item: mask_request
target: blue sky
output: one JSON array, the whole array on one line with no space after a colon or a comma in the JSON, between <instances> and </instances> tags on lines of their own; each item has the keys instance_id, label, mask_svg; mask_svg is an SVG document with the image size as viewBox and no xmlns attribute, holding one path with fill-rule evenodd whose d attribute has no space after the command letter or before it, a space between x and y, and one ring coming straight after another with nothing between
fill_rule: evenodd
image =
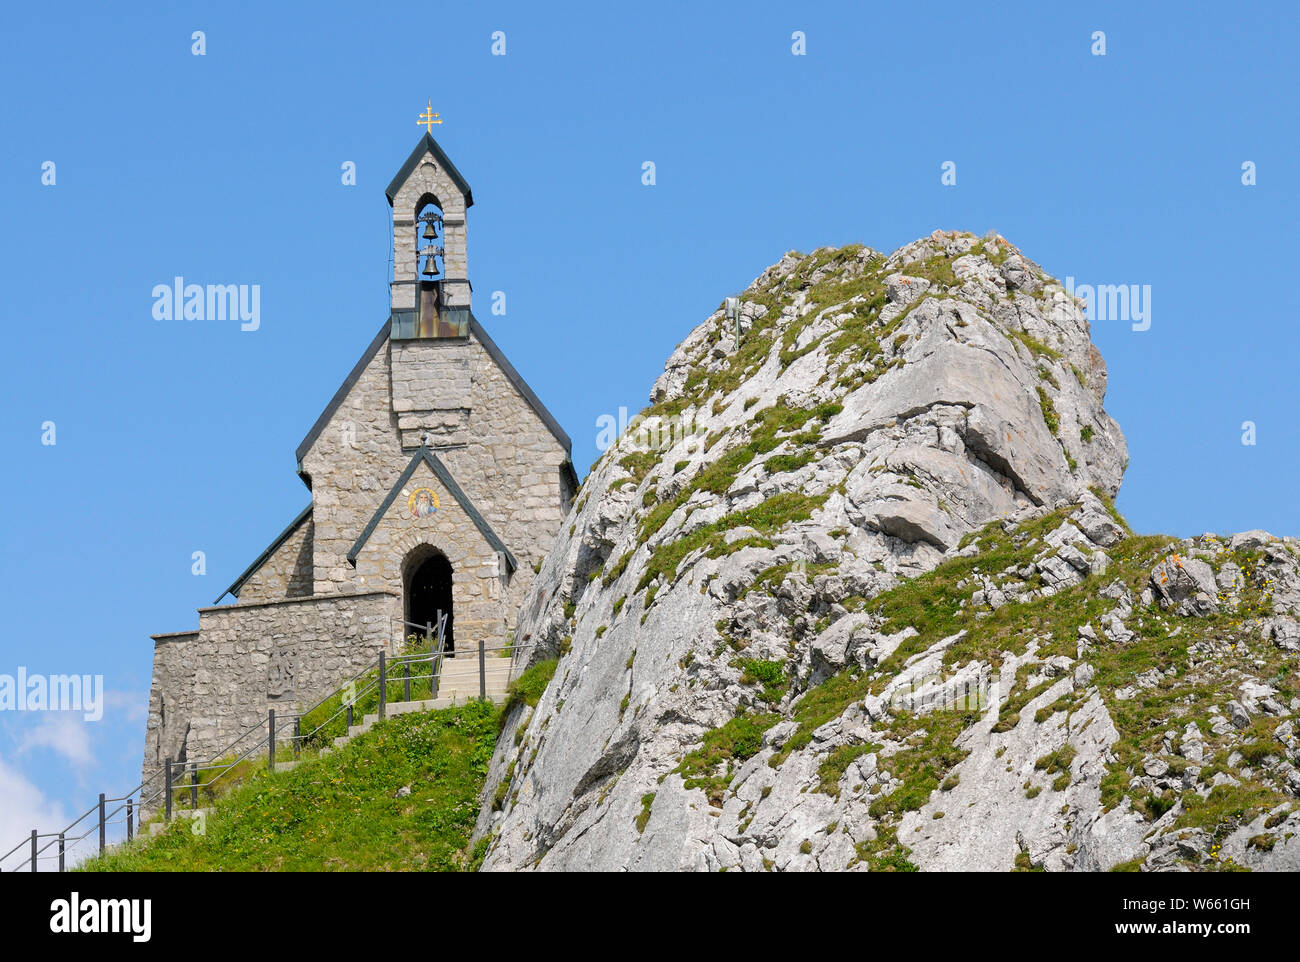
<instances>
[{"instance_id":1,"label":"blue sky","mask_svg":"<svg viewBox=\"0 0 1300 962\"><path fill-rule=\"evenodd\" d=\"M1300 535L1294 487L1300 452L1294 390L1298 335L1295 59L1300 36L1293 4L1092 4L1073 12L1058 4L437 4L26 4L9 10L0 32L0 260L4 443L0 671L102 673L110 696L103 721L86 725L69 716L0 713L0 852L41 812L53 819L130 785L138 775L154 633L184 629L308 501L292 452L387 314L388 226L383 189L420 136L415 119L429 97L445 122L434 134L473 187L468 260L480 318L572 437L579 474L596 459L597 417L640 408L667 355L689 330L787 250L859 242L887 252L935 229L998 230L1050 273L1082 283L1151 285L1151 328L1139 333L1120 320L1094 323L1093 337L1110 366L1109 412L1122 424L1133 458L1118 502L1137 530L1182 534L1255 528ZM189 282L261 285L261 328L245 333L236 322L155 321L151 289L180 274ZM507 293L507 315L488 313L493 290ZM939 183L944 161L957 164L957 186ZM1106 32L1106 56L1091 55L1093 31ZM192 552L205 551L207 575L192 575ZM356 163L357 186L340 183L344 162ZM642 162L656 163L656 185L641 184ZM506 33L506 56L490 53L495 30ZM1256 422L1257 444L1240 443L1245 420ZM43 422L56 423L56 445L41 444ZM205 32L206 54L191 53L193 31ZM806 55L791 53L795 30L806 34ZM1241 184L1245 161L1256 164L1256 185ZM55 162L55 185L42 185L44 162Z\"/></svg>"}]
</instances>

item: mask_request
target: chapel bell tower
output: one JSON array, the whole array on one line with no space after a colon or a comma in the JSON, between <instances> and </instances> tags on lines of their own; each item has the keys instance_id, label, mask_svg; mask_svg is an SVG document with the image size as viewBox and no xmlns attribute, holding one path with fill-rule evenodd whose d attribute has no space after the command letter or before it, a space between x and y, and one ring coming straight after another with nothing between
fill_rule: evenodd
<instances>
[{"instance_id":1,"label":"chapel bell tower","mask_svg":"<svg viewBox=\"0 0 1300 962\"><path fill-rule=\"evenodd\" d=\"M392 210L393 274L391 282L392 338L397 339L468 338L471 289L467 274L466 237L466 212L473 202L470 186L427 131L385 191Z\"/></svg>"},{"instance_id":2,"label":"chapel bell tower","mask_svg":"<svg viewBox=\"0 0 1300 962\"><path fill-rule=\"evenodd\" d=\"M416 449L426 444L435 451L462 448L467 444L472 401L471 288L467 273L466 242L466 211L473 203L470 186L427 131L385 191L392 210L393 262L389 335L391 393L403 449Z\"/></svg>"}]
</instances>

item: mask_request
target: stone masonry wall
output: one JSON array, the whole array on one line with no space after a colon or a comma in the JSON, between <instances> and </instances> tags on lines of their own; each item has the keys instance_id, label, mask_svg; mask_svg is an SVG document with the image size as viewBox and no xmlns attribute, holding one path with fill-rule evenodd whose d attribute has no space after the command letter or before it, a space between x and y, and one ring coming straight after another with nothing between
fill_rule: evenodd
<instances>
[{"instance_id":1,"label":"stone masonry wall","mask_svg":"<svg viewBox=\"0 0 1300 962\"><path fill-rule=\"evenodd\" d=\"M145 777L169 754L174 760L206 759L225 749L241 731L264 720L270 707L286 715L307 707L376 659L381 648L395 653L399 639L400 598L392 592L374 591L358 594L201 608L199 632L157 636L144 765ZM285 720L285 737L292 730L292 721Z\"/></svg>"},{"instance_id":2,"label":"stone masonry wall","mask_svg":"<svg viewBox=\"0 0 1300 962\"><path fill-rule=\"evenodd\" d=\"M401 452L397 439L396 418L391 407L389 379L389 351L387 345L378 351L303 458L303 469L312 479L314 534L314 593L318 595L354 590L356 574L345 558L350 548L409 461L410 454Z\"/></svg>"},{"instance_id":3,"label":"stone masonry wall","mask_svg":"<svg viewBox=\"0 0 1300 962\"><path fill-rule=\"evenodd\" d=\"M193 685L191 661L198 645L199 631L155 635L152 682L146 729L146 746L143 767L145 775L162 764L166 757L180 758L190 728L189 721L192 707Z\"/></svg>"},{"instance_id":4,"label":"stone masonry wall","mask_svg":"<svg viewBox=\"0 0 1300 962\"><path fill-rule=\"evenodd\" d=\"M513 624L514 613L533 576L532 565L544 558L554 541L567 510L562 494L560 467L567 459L567 452L478 341L471 337L465 345L470 361L469 416L465 447L436 452L463 490L520 564L506 589L504 617ZM312 478L314 502L314 591L321 594L378 587L372 578L362 583L345 556L384 496L408 464L413 451L402 449L390 392L390 347L378 352L303 459L303 468ZM386 561L388 571L400 572L403 555L394 547ZM401 592L400 577L381 586Z\"/></svg>"},{"instance_id":5,"label":"stone masonry wall","mask_svg":"<svg viewBox=\"0 0 1300 962\"><path fill-rule=\"evenodd\" d=\"M441 452L440 457L520 565L509 584L506 596L510 626L534 575L533 566L544 559L555 542L568 509L561 482L561 467L568 459L568 453L481 345L472 339L475 348L471 392L471 412L467 447Z\"/></svg>"},{"instance_id":6,"label":"stone masonry wall","mask_svg":"<svg viewBox=\"0 0 1300 962\"><path fill-rule=\"evenodd\" d=\"M477 355L476 346L465 338L407 340L392 342L390 348L392 402L401 434L400 443L403 448L412 449L419 447L423 434L428 433L430 445L463 444L468 440L467 431L470 418L472 367Z\"/></svg>"},{"instance_id":7,"label":"stone masonry wall","mask_svg":"<svg viewBox=\"0 0 1300 962\"><path fill-rule=\"evenodd\" d=\"M241 587L238 600L242 604L305 597L311 595L313 587L313 520L309 516Z\"/></svg>"},{"instance_id":8,"label":"stone masonry wall","mask_svg":"<svg viewBox=\"0 0 1300 962\"><path fill-rule=\"evenodd\" d=\"M505 641L506 611L502 603L501 579L495 550L428 466L421 464L390 507L357 558L358 581L366 585L403 586L403 561L421 544L436 547L446 556L452 567L452 586L456 636L459 642L475 644L481 640L490 648ZM408 496L419 487L428 487L437 493L439 503L436 513L422 518L412 517L408 504Z\"/></svg>"},{"instance_id":9,"label":"stone masonry wall","mask_svg":"<svg viewBox=\"0 0 1300 962\"><path fill-rule=\"evenodd\" d=\"M460 279L467 278L465 199L443 168L434 161L431 155L427 155L397 192L393 202L393 243L394 285L392 289L392 309L409 309L415 307L415 288L418 266L415 226L416 207L423 195L432 194L443 212L444 277ZM453 285L458 294L463 287L463 297L458 297L452 306L469 307L468 285Z\"/></svg>"}]
</instances>

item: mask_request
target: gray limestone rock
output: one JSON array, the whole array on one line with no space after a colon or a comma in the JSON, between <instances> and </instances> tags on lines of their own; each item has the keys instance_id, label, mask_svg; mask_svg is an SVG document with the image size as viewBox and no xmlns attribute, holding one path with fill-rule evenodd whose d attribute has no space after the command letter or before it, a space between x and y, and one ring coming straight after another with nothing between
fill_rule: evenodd
<instances>
[{"instance_id":1,"label":"gray limestone rock","mask_svg":"<svg viewBox=\"0 0 1300 962\"><path fill-rule=\"evenodd\" d=\"M1208 615L1218 611L1217 593L1218 589L1213 572L1209 565L1199 559L1172 554L1153 569L1150 578L1150 585L1159 598L1162 607L1173 608L1180 615Z\"/></svg>"},{"instance_id":2,"label":"gray limestone rock","mask_svg":"<svg viewBox=\"0 0 1300 962\"><path fill-rule=\"evenodd\" d=\"M1120 682L1098 657L1150 637L1151 601L1200 615L1215 610L1217 587L1209 564L1187 552L1161 562L1140 602L1129 589L1129 568L1103 586L1100 574L1130 558L1119 545L1128 533L1091 489L1113 498L1128 460L1123 435L1103 409L1106 373L1079 305L1003 239L938 231L887 256L859 247L785 256L742 295L741 369L717 313L684 339L653 388L654 416L688 419L708 441L674 440L651 450L626 440L596 463L521 609L516 636L531 640L517 667L557 657L554 676L533 711L511 713L493 759L475 835L486 840L485 870L864 870L908 863L925 870L1007 870L1025 862L1051 870L1104 870L1136 858L1171 869L1202 852L1182 853L1170 828L1184 810L1178 804L1154 823L1126 797L1103 805L1103 780L1119 772L1154 795L1190 780L1236 731L1227 717L1211 716L1211 733L1190 725L1130 761L1110 708L1168 684L1167 666L1135 657L1138 668ZM923 632L873 607L870 600L949 561L962 564L958 627ZM980 624L1081 586L1107 602L1063 652L1049 626L992 643ZM956 711L962 718L940 786L913 799L903 758ZM832 711L801 713L813 689L832 678L852 695ZM989 544L1032 545L1013 563L980 564ZM1026 528L1059 507L1048 534ZM710 762L704 745L728 745L726 760Z\"/></svg>"}]
</instances>

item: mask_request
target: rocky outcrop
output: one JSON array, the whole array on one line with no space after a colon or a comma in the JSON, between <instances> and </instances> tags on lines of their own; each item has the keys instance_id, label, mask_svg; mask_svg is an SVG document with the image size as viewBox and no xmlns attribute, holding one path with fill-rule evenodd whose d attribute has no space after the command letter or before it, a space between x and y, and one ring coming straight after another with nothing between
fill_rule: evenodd
<instances>
[{"instance_id":1,"label":"rocky outcrop","mask_svg":"<svg viewBox=\"0 0 1300 962\"><path fill-rule=\"evenodd\" d=\"M1262 747L1261 704L1296 710L1265 672L1284 670L1300 636L1276 585L1295 581L1293 545L1260 533L1239 545L1132 537L1111 506L1128 458L1123 436L1103 408L1106 374L1079 305L1001 237L937 233L887 256L859 247L786 256L750 285L734 323L718 312L693 331L670 358L643 418L591 470L563 533L531 588L515 635L535 673L555 673L539 699L512 707L493 764L478 828L487 869L1102 869L1129 862L1156 868L1193 858L1169 838L1196 824L1212 841L1202 855L1281 866L1300 854L1285 833L1299 819L1286 804L1294 748ZM1241 840L1208 821L1204 803L1225 776L1251 788L1272 842ZM1239 697L1199 702L1222 690L1215 659L1230 612L1267 659L1232 679ZM1148 710L1143 690L1197 684L1187 712ZM1213 709L1228 727L1189 735L1182 714ZM1248 730L1234 726L1229 700L1248 715ZM1236 739L1249 773L1228 762ZM1200 744L1201 765L1178 753Z\"/></svg>"}]
</instances>

